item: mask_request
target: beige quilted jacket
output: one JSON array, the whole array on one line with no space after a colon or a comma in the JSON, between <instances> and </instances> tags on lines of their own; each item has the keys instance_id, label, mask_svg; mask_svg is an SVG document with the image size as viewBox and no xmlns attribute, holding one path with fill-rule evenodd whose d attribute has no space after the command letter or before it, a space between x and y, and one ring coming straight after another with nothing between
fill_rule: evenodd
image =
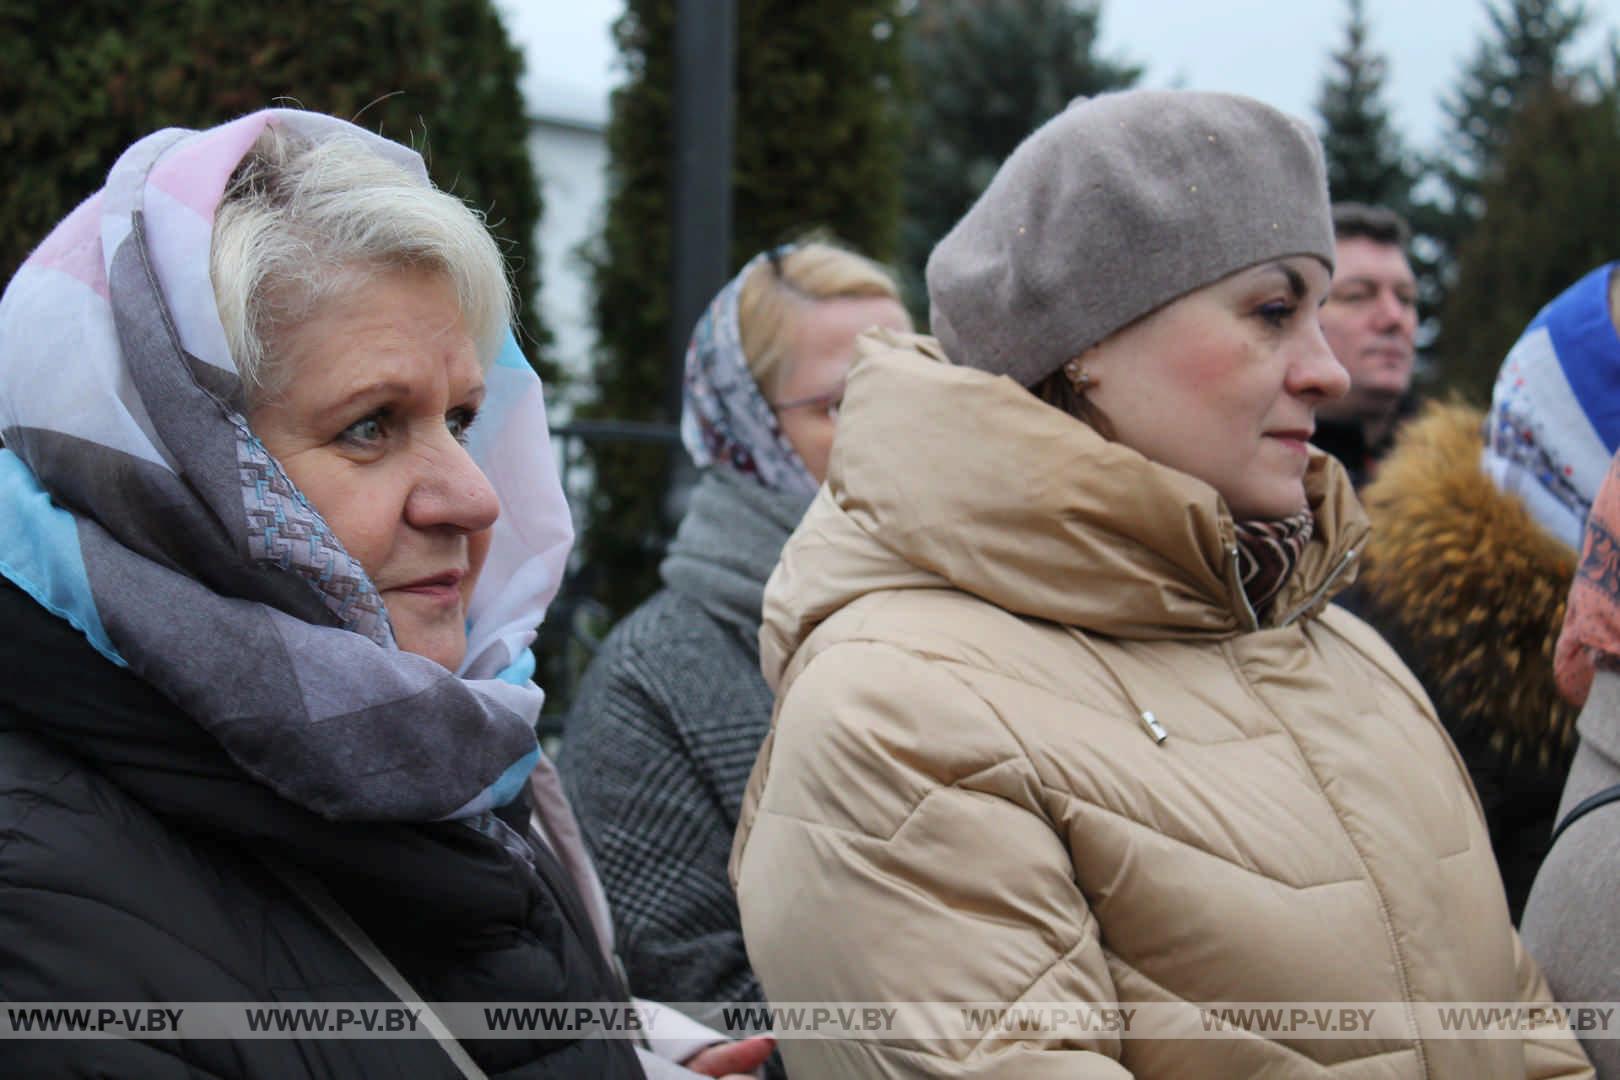
<instances>
[{"instance_id":1,"label":"beige quilted jacket","mask_svg":"<svg viewBox=\"0 0 1620 1080\"><path fill-rule=\"evenodd\" d=\"M780 700L755 768L731 861L750 958L773 1001L1046 1002L1547 1001L1549 991L1512 932L1484 826L1463 769L1419 686L1371 630L1325 602L1351 578L1366 524L1341 468L1316 454L1308 479L1317 533L1271 613L1258 628L1236 580L1232 521L1212 488L1102 439L1008 380L948 365L930 338L871 337L849 385L828 482L785 552L766 594L761 663ZM1190 1038L1172 1022L1129 1039L1107 1034L1011 1039L951 1035L781 1043L794 1077L1168 1077L1505 1078L1591 1075L1581 1049L1561 1028L1530 1041L1423 1039L1412 1029L1365 1039ZM1151 712L1167 737L1157 742L1143 714Z\"/></svg>"}]
</instances>

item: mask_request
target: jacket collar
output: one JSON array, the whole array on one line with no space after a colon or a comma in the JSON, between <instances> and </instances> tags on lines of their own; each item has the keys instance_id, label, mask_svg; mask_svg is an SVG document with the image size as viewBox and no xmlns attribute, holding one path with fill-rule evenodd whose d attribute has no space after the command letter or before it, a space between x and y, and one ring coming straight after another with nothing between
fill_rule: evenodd
<instances>
[{"instance_id":1,"label":"jacket collar","mask_svg":"<svg viewBox=\"0 0 1620 1080\"><path fill-rule=\"evenodd\" d=\"M820 620L867 593L885 589L954 587L1009 611L1114 637L1138 639L1233 636L1256 627L1236 575L1234 521L1217 492L1200 480L1152 462L1045 404L1012 380L952 365L931 338L880 331L867 335L848 384L826 485L787 548L767 590L762 654L769 680ZM1315 535L1273 607L1272 626L1310 615L1353 579L1355 556L1368 527L1341 465L1315 452L1307 476L1308 500L1316 516Z\"/></svg>"}]
</instances>

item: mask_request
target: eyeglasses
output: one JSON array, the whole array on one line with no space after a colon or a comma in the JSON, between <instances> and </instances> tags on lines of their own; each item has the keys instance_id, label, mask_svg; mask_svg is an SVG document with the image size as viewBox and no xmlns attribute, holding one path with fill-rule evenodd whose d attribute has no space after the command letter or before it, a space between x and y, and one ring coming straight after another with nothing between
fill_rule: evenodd
<instances>
[{"instance_id":1,"label":"eyeglasses","mask_svg":"<svg viewBox=\"0 0 1620 1080\"><path fill-rule=\"evenodd\" d=\"M769 402L772 408L778 412L803 408L814 408L823 411L829 419L836 420L840 409L845 390L844 386L840 385L835 389L807 397L781 402Z\"/></svg>"}]
</instances>

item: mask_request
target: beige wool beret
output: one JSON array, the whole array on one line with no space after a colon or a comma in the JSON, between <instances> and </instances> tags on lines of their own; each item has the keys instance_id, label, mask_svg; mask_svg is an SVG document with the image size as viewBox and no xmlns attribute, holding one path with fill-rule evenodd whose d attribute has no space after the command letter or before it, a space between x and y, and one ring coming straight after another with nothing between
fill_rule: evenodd
<instances>
[{"instance_id":1,"label":"beige wool beret","mask_svg":"<svg viewBox=\"0 0 1620 1080\"><path fill-rule=\"evenodd\" d=\"M1307 254L1333 266L1334 241L1321 145L1305 123L1251 98L1219 93L1137 90L1077 100L1027 138L1005 161L982 196L934 249L926 266L932 329L953 361L1033 385L1093 344L1183 295L1245 268L1283 257Z\"/></svg>"}]
</instances>

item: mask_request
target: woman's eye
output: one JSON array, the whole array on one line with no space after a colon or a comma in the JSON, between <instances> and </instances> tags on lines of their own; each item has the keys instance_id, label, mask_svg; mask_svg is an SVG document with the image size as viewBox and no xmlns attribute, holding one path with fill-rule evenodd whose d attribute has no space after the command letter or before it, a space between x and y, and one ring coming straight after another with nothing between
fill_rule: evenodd
<instances>
[{"instance_id":1,"label":"woman's eye","mask_svg":"<svg viewBox=\"0 0 1620 1080\"><path fill-rule=\"evenodd\" d=\"M381 440L385 434L385 415L380 411L360 419L343 430L339 440L355 445L369 445Z\"/></svg>"},{"instance_id":2,"label":"woman's eye","mask_svg":"<svg viewBox=\"0 0 1620 1080\"><path fill-rule=\"evenodd\" d=\"M1270 326L1278 328L1282 327L1297 309L1297 305L1284 302L1271 302L1263 305L1259 310L1259 314Z\"/></svg>"},{"instance_id":3,"label":"woman's eye","mask_svg":"<svg viewBox=\"0 0 1620 1080\"><path fill-rule=\"evenodd\" d=\"M470 408L461 408L453 411L446 416L446 423L452 435L459 444L467 445L469 431L477 419L477 410Z\"/></svg>"}]
</instances>

